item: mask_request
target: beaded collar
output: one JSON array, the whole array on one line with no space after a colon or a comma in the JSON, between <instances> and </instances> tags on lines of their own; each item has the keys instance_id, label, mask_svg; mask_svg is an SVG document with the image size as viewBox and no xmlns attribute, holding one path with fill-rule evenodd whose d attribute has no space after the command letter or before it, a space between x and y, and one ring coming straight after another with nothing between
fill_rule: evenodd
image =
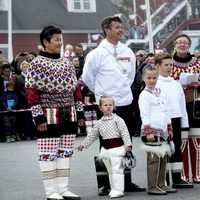
<instances>
[{"instance_id":1,"label":"beaded collar","mask_svg":"<svg viewBox=\"0 0 200 200\"><path fill-rule=\"evenodd\" d=\"M155 88L152 90L151 90L147 88L144 89L144 90L152 94L157 97L159 96L161 92L160 88Z\"/></svg>"}]
</instances>

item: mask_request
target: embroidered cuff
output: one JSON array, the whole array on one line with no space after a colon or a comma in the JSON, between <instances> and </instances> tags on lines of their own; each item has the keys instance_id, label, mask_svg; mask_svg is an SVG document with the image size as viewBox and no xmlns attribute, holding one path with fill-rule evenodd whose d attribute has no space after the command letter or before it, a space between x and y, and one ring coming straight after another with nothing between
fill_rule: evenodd
<instances>
[{"instance_id":1,"label":"embroidered cuff","mask_svg":"<svg viewBox=\"0 0 200 200\"><path fill-rule=\"evenodd\" d=\"M42 108L40 104L34 106L33 107L32 105L31 110L33 118L39 116L39 115L43 115L44 114Z\"/></svg>"},{"instance_id":2,"label":"embroidered cuff","mask_svg":"<svg viewBox=\"0 0 200 200\"><path fill-rule=\"evenodd\" d=\"M83 103L81 101L77 101L75 105L76 109L76 111L83 111Z\"/></svg>"}]
</instances>

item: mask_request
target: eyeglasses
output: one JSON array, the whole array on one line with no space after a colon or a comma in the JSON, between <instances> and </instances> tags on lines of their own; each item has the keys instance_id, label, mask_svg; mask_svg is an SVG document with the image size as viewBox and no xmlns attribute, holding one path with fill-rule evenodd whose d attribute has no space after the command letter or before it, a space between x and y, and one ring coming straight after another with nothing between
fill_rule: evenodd
<instances>
[{"instance_id":1,"label":"eyeglasses","mask_svg":"<svg viewBox=\"0 0 200 200\"><path fill-rule=\"evenodd\" d=\"M190 43L186 41L178 41L174 43L180 45L182 44L185 45L189 45Z\"/></svg>"},{"instance_id":2,"label":"eyeglasses","mask_svg":"<svg viewBox=\"0 0 200 200\"><path fill-rule=\"evenodd\" d=\"M145 55L142 54L140 54L135 56L139 57L143 57Z\"/></svg>"}]
</instances>

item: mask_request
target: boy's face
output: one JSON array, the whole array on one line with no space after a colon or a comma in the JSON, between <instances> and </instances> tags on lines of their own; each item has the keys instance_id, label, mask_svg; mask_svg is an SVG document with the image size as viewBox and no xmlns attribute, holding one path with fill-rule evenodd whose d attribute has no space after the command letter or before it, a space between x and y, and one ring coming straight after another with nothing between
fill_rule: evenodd
<instances>
[{"instance_id":1,"label":"boy's face","mask_svg":"<svg viewBox=\"0 0 200 200\"><path fill-rule=\"evenodd\" d=\"M158 77L158 73L157 71L153 71L147 70L144 74L142 78L143 78L143 80L145 83L147 88L150 89L154 89L157 82Z\"/></svg>"},{"instance_id":2,"label":"boy's face","mask_svg":"<svg viewBox=\"0 0 200 200\"><path fill-rule=\"evenodd\" d=\"M161 64L158 65L159 69L159 73L161 76L165 76L166 77L170 75L172 69L173 63L172 59L164 59Z\"/></svg>"}]
</instances>

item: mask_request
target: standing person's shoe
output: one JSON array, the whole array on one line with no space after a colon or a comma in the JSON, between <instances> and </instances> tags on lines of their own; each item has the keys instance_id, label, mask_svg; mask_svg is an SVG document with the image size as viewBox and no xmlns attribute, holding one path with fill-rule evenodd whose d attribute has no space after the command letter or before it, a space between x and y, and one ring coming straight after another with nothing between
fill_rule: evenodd
<instances>
[{"instance_id":1,"label":"standing person's shoe","mask_svg":"<svg viewBox=\"0 0 200 200\"><path fill-rule=\"evenodd\" d=\"M105 186L101 186L103 187L98 188L98 195L101 196L107 196L109 193L110 192L110 188L106 188Z\"/></svg>"},{"instance_id":2,"label":"standing person's shoe","mask_svg":"<svg viewBox=\"0 0 200 200\"><path fill-rule=\"evenodd\" d=\"M157 187L156 188L152 188L149 190L148 191L148 195L167 195L167 192L162 190L163 189L161 189Z\"/></svg>"},{"instance_id":3,"label":"standing person's shoe","mask_svg":"<svg viewBox=\"0 0 200 200\"><path fill-rule=\"evenodd\" d=\"M176 193L177 191L177 190L168 186L163 186L161 189L166 192L169 193Z\"/></svg>"},{"instance_id":4,"label":"standing person's shoe","mask_svg":"<svg viewBox=\"0 0 200 200\"><path fill-rule=\"evenodd\" d=\"M129 185L125 185L125 191L128 192L142 192L146 191L146 188L140 187L141 186L134 184L136 183L130 183Z\"/></svg>"},{"instance_id":5,"label":"standing person's shoe","mask_svg":"<svg viewBox=\"0 0 200 200\"><path fill-rule=\"evenodd\" d=\"M175 182L172 184L172 188L193 188L194 187L192 183L184 181L185 180L180 180L179 182Z\"/></svg>"}]
</instances>

